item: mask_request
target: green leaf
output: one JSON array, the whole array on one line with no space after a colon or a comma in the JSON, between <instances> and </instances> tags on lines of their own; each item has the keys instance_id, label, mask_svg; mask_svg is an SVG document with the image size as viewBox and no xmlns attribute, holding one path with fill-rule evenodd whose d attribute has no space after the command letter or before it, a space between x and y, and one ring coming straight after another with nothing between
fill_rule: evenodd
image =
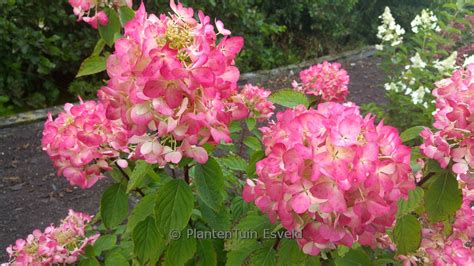
<instances>
[{"instance_id":1,"label":"green leaf","mask_svg":"<svg viewBox=\"0 0 474 266\"><path fill-rule=\"evenodd\" d=\"M177 240L171 241L169 246L165 254L164 261L164 265L170 265L174 266L176 265L180 266L185 264L189 260L192 258L196 251L196 239L192 237L188 238L184 231L181 238Z\"/></svg>"},{"instance_id":2,"label":"green leaf","mask_svg":"<svg viewBox=\"0 0 474 266\"><path fill-rule=\"evenodd\" d=\"M128 218L127 228L126 232L131 233L134 229L136 225L140 222L144 220L149 216L153 214L153 211L156 204L156 200L158 195L159 194L153 193L145 195L140 201L139 201Z\"/></svg>"},{"instance_id":3,"label":"green leaf","mask_svg":"<svg viewBox=\"0 0 474 266\"><path fill-rule=\"evenodd\" d=\"M397 219L395 227L393 231L393 240L397 247L397 252L400 254L406 254L410 252L415 252L419 247L421 240L421 226L419 222L415 216L411 215L406 215Z\"/></svg>"},{"instance_id":4,"label":"green leaf","mask_svg":"<svg viewBox=\"0 0 474 266\"><path fill-rule=\"evenodd\" d=\"M249 131L251 131L255 128L256 124L256 119L254 118L247 118L246 121L247 127Z\"/></svg>"},{"instance_id":5,"label":"green leaf","mask_svg":"<svg viewBox=\"0 0 474 266\"><path fill-rule=\"evenodd\" d=\"M450 216L454 215L457 210L461 207L462 201L462 193L455 176L450 170L444 170L437 173L430 179L433 179L425 194L425 203L429 221L436 222L447 219Z\"/></svg>"},{"instance_id":6,"label":"green leaf","mask_svg":"<svg viewBox=\"0 0 474 266\"><path fill-rule=\"evenodd\" d=\"M115 10L110 8L105 8L105 14L106 12L108 18L108 22L106 25L102 25L99 23L98 27L99 33L101 37L105 41L108 46L112 47L115 41L115 37L119 34L120 34L121 28L120 20L118 15L116 11Z\"/></svg>"},{"instance_id":7,"label":"green leaf","mask_svg":"<svg viewBox=\"0 0 474 266\"><path fill-rule=\"evenodd\" d=\"M156 220L159 231L165 236L168 237L171 230L176 230L181 231L187 225L192 213L194 206L194 198L190 188L183 180L171 180L158 190L158 195L156 203L155 212Z\"/></svg>"},{"instance_id":8,"label":"green leaf","mask_svg":"<svg viewBox=\"0 0 474 266\"><path fill-rule=\"evenodd\" d=\"M200 200L199 199L200 210L202 214L202 219L211 229L221 231L225 231L229 229L231 225L230 218L227 207L223 206L221 206L219 210L214 210Z\"/></svg>"},{"instance_id":9,"label":"green leaf","mask_svg":"<svg viewBox=\"0 0 474 266\"><path fill-rule=\"evenodd\" d=\"M197 240L197 254L199 258L197 265L198 264L199 265L210 266L217 265L217 256L216 251L212 243L212 240L208 239Z\"/></svg>"},{"instance_id":10,"label":"green leaf","mask_svg":"<svg viewBox=\"0 0 474 266\"><path fill-rule=\"evenodd\" d=\"M249 207L248 203L244 201L242 197L238 196L236 196L232 199L231 206L231 213L232 221L236 221L245 215L246 215L247 212Z\"/></svg>"},{"instance_id":11,"label":"green leaf","mask_svg":"<svg viewBox=\"0 0 474 266\"><path fill-rule=\"evenodd\" d=\"M100 264L96 258L94 257L87 257L89 258L81 259L78 264L80 266L100 266Z\"/></svg>"},{"instance_id":12,"label":"green leaf","mask_svg":"<svg viewBox=\"0 0 474 266\"><path fill-rule=\"evenodd\" d=\"M106 70L106 58L101 56L97 56L93 55L93 56L86 58L82 63L76 76L76 78L79 77L90 75L102 72L102 71Z\"/></svg>"},{"instance_id":13,"label":"green leaf","mask_svg":"<svg viewBox=\"0 0 474 266\"><path fill-rule=\"evenodd\" d=\"M291 108L303 104L301 105L309 106L309 102L307 97L303 93L295 91L291 89L283 89L269 95L269 99L270 101L276 104L282 105L282 106Z\"/></svg>"},{"instance_id":14,"label":"green leaf","mask_svg":"<svg viewBox=\"0 0 474 266\"><path fill-rule=\"evenodd\" d=\"M100 212L102 220L104 224L107 228L114 228L123 222L123 221L128 215L128 197L125 190L125 186L120 183L117 183L108 188L104 193L101 200L101 205Z\"/></svg>"},{"instance_id":15,"label":"green leaf","mask_svg":"<svg viewBox=\"0 0 474 266\"><path fill-rule=\"evenodd\" d=\"M277 254L278 258L277 265L281 266L294 265L299 265L303 263L305 259L305 255L301 250L295 240L286 238L283 238L280 242L280 246Z\"/></svg>"},{"instance_id":16,"label":"green leaf","mask_svg":"<svg viewBox=\"0 0 474 266\"><path fill-rule=\"evenodd\" d=\"M248 164L246 172L248 177L252 177L256 175L256 162L257 162L265 157L265 155L263 151L259 150L260 151L255 151L250 157L249 164Z\"/></svg>"},{"instance_id":17,"label":"green leaf","mask_svg":"<svg viewBox=\"0 0 474 266\"><path fill-rule=\"evenodd\" d=\"M257 151L262 150L262 147L260 142L256 137L252 136L248 136L243 142L245 145L254 151Z\"/></svg>"},{"instance_id":18,"label":"green leaf","mask_svg":"<svg viewBox=\"0 0 474 266\"><path fill-rule=\"evenodd\" d=\"M94 48L92 55L95 56L99 56L105 46L106 43L105 42L101 37L97 42Z\"/></svg>"},{"instance_id":19,"label":"green leaf","mask_svg":"<svg viewBox=\"0 0 474 266\"><path fill-rule=\"evenodd\" d=\"M348 252L342 257L340 257L336 258L335 263L336 266L362 266L371 265L371 261L369 256L368 255L363 249L359 247L360 248L352 249Z\"/></svg>"},{"instance_id":20,"label":"green leaf","mask_svg":"<svg viewBox=\"0 0 474 266\"><path fill-rule=\"evenodd\" d=\"M400 217L401 217L407 214L409 214L419 207L423 200L424 192L423 188L417 187L413 190L410 190L408 194L408 199L406 200L404 199L400 199L397 204L398 206L397 215L395 216Z\"/></svg>"},{"instance_id":21,"label":"green leaf","mask_svg":"<svg viewBox=\"0 0 474 266\"><path fill-rule=\"evenodd\" d=\"M93 246L94 246L94 250L95 254L99 256L103 251L106 251L111 249L115 247L116 241L117 240L116 235L102 235L96 240Z\"/></svg>"},{"instance_id":22,"label":"green leaf","mask_svg":"<svg viewBox=\"0 0 474 266\"><path fill-rule=\"evenodd\" d=\"M133 232L133 238L135 254L144 262L148 260L152 260L159 257L165 244L165 242L162 236L159 232L156 226L155 220L151 217L147 217L145 220L138 223Z\"/></svg>"},{"instance_id":23,"label":"green leaf","mask_svg":"<svg viewBox=\"0 0 474 266\"><path fill-rule=\"evenodd\" d=\"M247 240L243 240L245 244L241 246L237 249L233 249L229 252L227 253L227 257L226 266L239 266L244 265L244 261L257 249L261 246L259 244L256 240L252 239L245 239Z\"/></svg>"},{"instance_id":24,"label":"green leaf","mask_svg":"<svg viewBox=\"0 0 474 266\"><path fill-rule=\"evenodd\" d=\"M105 266L128 266L129 264L127 260L121 253L117 252L113 252L112 254L108 255L105 259Z\"/></svg>"},{"instance_id":25,"label":"green leaf","mask_svg":"<svg viewBox=\"0 0 474 266\"><path fill-rule=\"evenodd\" d=\"M118 11L120 19L121 25L124 26L125 26L126 23L135 17L135 11L127 6L121 6Z\"/></svg>"},{"instance_id":26,"label":"green leaf","mask_svg":"<svg viewBox=\"0 0 474 266\"><path fill-rule=\"evenodd\" d=\"M139 187L143 186L146 180L148 171L152 168L152 166L146 162L142 160L140 160L136 162L135 167L130 177L127 188L127 193L136 188Z\"/></svg>"},{"instance_id":27,"label":"green leaf","mask_svg":"<svg viewBox=\"0 0 474 266\"><path fill-rule=\"evenodd\" d=\"M420 126L416 126L409 128L402 132L400 135L402 141L405 142L412 140L418 137L419 137L420 132L426 127Z\"/></svg>"},{"instance_id":28,"label":"green leaf","mask_svg":"<svg viewBox=\"0 0 474 266\"><path fill-rule=\"evenodd\" d=\"M230 155L226 157L219 158L219 160L222 164L222 165L231 170L238 171L243 171L245 172L247 168L247 162L241 157L237 155Z\"/></svg>"},{"instance_id":29,"label":"green leaf","mask_svg":"<svg viewBox=\"0 0 474 266\"><path fill-rule=\"evenodd\" d=\"M250 259L250 265L268 266L272 266L276 265L276 252L274 248L273 247L275 239L270 241L267 241L263 243L262 247L256 250Z\"/></svg>"},{"instance_id":30,"label":"green leaf","mask_svg":"<svg viewBox=\"0 0 474 266\"><path fill-rule=\"evenodd\" d=\"M218 163L214 158L210 157L206 163L201 165L198 164L195 169L194 175L194 183L196 187L198 194L205 204L215 210L217 210L222 206L223 202L224 182L224 178L222 172Z\"/></svg>"}]
</instances>

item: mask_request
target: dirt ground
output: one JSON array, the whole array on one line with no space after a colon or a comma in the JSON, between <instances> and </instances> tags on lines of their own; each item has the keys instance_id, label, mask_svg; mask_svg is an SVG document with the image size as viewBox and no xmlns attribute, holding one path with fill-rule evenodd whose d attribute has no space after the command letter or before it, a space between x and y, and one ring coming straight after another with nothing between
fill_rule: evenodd
<instances>
[{"instance_id":1,"label":"dirt ground","mask_svg":"<svg viewBox=\"0 0 474 266\"><path fill-rule=\"evenodd\" d=\"M58 177L47 154L41 150L42 121L30 124L0 129L0 263L7 260L5 248L19 238L25 237L35 228L43 229L51 223L58 223L62 217L66 217L68 208L93 214L98 211L101 192L110 184L110 180L100 180L92 189L86 190L70 186L68 182L62 177ZM341 62L350 75L349 100L359 104L374 102L380 103L384 101L384 91L382 87L384 76L378 66L379 60L372 57L364 59ZM290 72L281 75L261 85L273 90L290 87L291 82L298 74Z\"/></svg>"}]
</instances>

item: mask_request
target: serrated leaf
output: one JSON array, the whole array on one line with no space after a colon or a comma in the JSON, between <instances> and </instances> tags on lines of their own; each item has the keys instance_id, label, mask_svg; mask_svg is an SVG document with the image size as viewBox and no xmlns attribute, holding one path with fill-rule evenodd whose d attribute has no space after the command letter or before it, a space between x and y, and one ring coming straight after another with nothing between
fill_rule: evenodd
<instances>
[{"instance_id":1,"label":"serrated leaf","mask_svg":"<svg viewBox=\"0 0 474 266\"><path fill-rule=\"evenodd\" d=\"M246 171L247 167L247 162L241 157L237 155L229 155L231 156L223 157L218 159L222 164L222 165L231 170L238 171Z\"/></svg>"},{"instance_id":2,"label":"serrated leaf","mask_svg":"<svg viewBox=\"0 0 474 266\"><path fill-rule=\"evenodd\" d=\"M371 261L369 256L368 255L363 249L359 247L360 248L352 249L348 252L342 257L340 257L336 258L335 263L336 266L362 266L371 265Z\"/></svg>"},{"instance_id":3,"label":"serrated leaf","mask_svg":"<svg viewBox=\"0 0 474 266\"><path fill-rule=\"evenodd\" d=\"M146 162L142 160L138 160L136 163L132 173L130 176L130 180L129 180L127 188L127 193L136 188L139 187L143 186L146 180L148 171L152 168L152 166Z\"/></svg>"},{"instance_id":4,"label":"serrated leaf","mask_svg":"<svg viewBox=\"0 0 474 266\"><path fill-rule=\"evenodd\" d=\"M410 252L415 252L419 247L421 240L421 226L419 222L415 216L411 215L406 215L397 219L395 227L393 231L393 240L397 247L397 252L400 254L406 254Z\"/></svg>"},{"instance_id":5,"label":"serrated leaf","mask_svg":"<svg viewBox=\"0 0 474 266\"><path fill-rule=\"evenodd\" d=\"M167 250L166 251L164 259L164 265L176 266L180 266L185 264L189 260L192 258L196 251L196 238L192 237L187 238L183 232L181 239L171 241Z\"/></svg>"},{"instance_id":6,"label":"serrated leaf","mask_svg":"<svg viewBox=\"0 0 474 266\"><path fill-rule=\"evenodd\" d=\"M424 192L423 188L417 187L413 190L410 190L408 194L408 198L407 200L403 199L401 199L397 202L398 208L396 217L401 217L414 211L419 207L423 200Z\"/></svg>"},{"instance_id":7,"label":"serrated leaf","mask_svg":"<svg viewBox=\"0 0 474 266\"><path fill-rule=\"evenodd\" d=\"M104 193L101 200L101 206L100 211L102 220L104 224L107 228L114 228L123 222L123 221L128 215L128 197L126 193L125 187L122 183L117 183L108 188Z\"/></svg>"},{"instance_id":8,"label":"serrated leaf","mask_svg":"<svg viewBox=\"0 0 474 266\"><path fill-rule=\"evenodd\" d=\"M462 192L454 175L450 170L444 170L437 173L432 177L431 176L432 181L426 191L424 199L427 213L431 222L436 222L447 219L450 216L454 215L457 210L461 207L462 201Z\"/></svg>"},{"instance_id":9,"label":"serrated leaf","mask_svg":"<svg viewBox=\"0 0 474 266\"><path fill-rule=\"evenodd\" d=\"M242 197L238 196L237 196L233 198L231 204L231 213L232 221L236 221L241 217L245 216L248 210L248 203L245 202Z\"/></svg>"},{"instance_id":10,"label":"serrated leaf","mask_svg":"<svg viewBox=\"0 0 474 266\"><path fill-rule=\"evenodd\" d=\"M278 262L277 260L277 265L280 266L296 265L300 265L304 263L305 257L305 255L301 250L297 243L294 239L283 238L280 242L279 247L277 254Z\"/></svg>"},{"instance_id":11,"label":"serrated leaf","mask_svg":"<svg viewBox=\"0 0 474 266\"><path fill-rule=\"evenodd\" d=\"M262 150L262 147L260 142L256 137L252 136L248 136L248 137L244 139L243 143L248 147L254 151L257 151Z\"/></svg>"},{"instance_id":12,"label":"serrated leaf","mask_svg":"<svg viewBox=\"0 0 474 266\"><path fill-rule=\"evenodd\" d=\"M416 126L409 128L404 131L400 134L400 137L403 142L406 142L414 139L418 137L419 137L420 132L426 127L420 126Z\"/></svg>"},{"instance_id":13,"label":"serrated leaf","mask_svg":"<svg viewBox=\"0 0 474 266\"><path fill-rule=\"evenodd\" d=\"M212 240L208 239L201 239L197 241L197 249L198 261L197 265L210 266L218 265L217 264L217 256L216 251L212 243Z\"/></svg>"},{"instance_id":14,"label":"serrated leaf","mask_svg":"<svg viewBox=\"0 0 474 266\"><path fill-rule=\"evenodd\" d=\"M108 255L105 259L105 266L127 266L129 265L128 261L121 253L117 252L113 252L112 254Z\"/></svg>"},{"instance_id":15,"label":"serrated leaf","mask_svg":"<svg viewBox=\"0 0 474 266\"><path fill-rule=\"evenodd\" d=\"M87 58L82 62L78 72L75 78L90 75L102 72L102 71L106 70L106 58L101 56L97 56L93 55L93 56Z\"/></svg>"},{"instance_id":16,"label":"serrated leaf","mask_svg":"<svg viewBox=\"0 0 474 266\"><path fill-rule=\"evenodd\" d=\"M153 260L159 257L165 244L165 241L163 237L159 232L156 226L155 220L151 217L147 217L146 219L137 224L137 225L133 231L133 236L134 250L136 255L144 262L149 260Z\"/></svg>"},{"instance_id":17,"label":"serrated leaf","mask_svg":"<svg viewBox=\"0 0 474 266\"><path fill-rule=\"evenodd\" d=\"M101 235L94 243L94 251L97 256L98 256L104 251L110 250L111 249L115 247L116 241L117 240L115 235Z\"/></svg>"},{"instance_id":18,"label":"serrated leaf","mask_svg":"<svg viewBox=\"0 0 474 266\"><path fill-rule=\"evenodd\" d=\"M127 6L121 6L118 11L120 19L121 25L124 26L129 21L134 18L135 14L135 11Z\"/></svg>"},{"instance_id":19,"label":"serrated leaf","mask_svg":"<svg viewBox=\"0 0 474 266\"><path fill-rule=\"evenodd\" d=\"M308 99L305 94L295 91L291 89L283 89L273 93L269 96L269 100L274 103L277 104L282 105L282 106L291 108L302 104L303 105L307 107L309 103Z\"/></svg>"},{"instance_id":20,"label":"serrated leaf","mask_svg":"<svg viewBox=\"0 0 474 266\"><path fill-rule=\"evenodd\" d=\"M250 259L250 265L269 266L274 266L276 263L276 252L274 248L273 247L275 240L271 240L263 243L263 245L259 248L255 250Z\"/></svg>"},{"instance_id":21,"label":"serrated leaf","mask_svg":"<svg viewBox=\"0 0 474 266\"><path fill-rule=\"evenodd\" d=\"M183 180L172 180L159 189L156 203L155 212L156 222L159 230L164 236L168 237L170 230L176 230L181 231L187 225L192 213L194 206L194 198L190 188Z\"/></svg>"},{"instance_id":22,"label":"serrated leaf","mask_svg":"<svg viewBox=\"0 0 474 266\"><path fill-rule=\"evenodd\" d=\"M153 214L153 211L156 204L156 200L158 195L156 193L152 193L146 195L139 201L128 218L128 220L126 232L129 233L133 232L134 229L136 225L140 222L144 220L149 216Z\"/></svg>"},{"instance_id":23,"label":"serrated leaf","mask_svg":"<svg viewBox=\"0 0 474 266\"><path fill-rule=\"evenodd\" d=\"M81 259L78 263L79 266L100 266L100 264L96 258L95 257L91 257L89 258Z\"/></svg>"},{"instance_id":24,"label":"serrated leaf","mask_svg":"<svg viewBox=\"0 0 474 266\"><path fill-rule=\"evenodd\" d=\"M239 266L244 265L244 261L257 249L261 246L259 244L256 240L252 239L245 239L243 240L242 240L245 244L241 246L237 249L233 249L228 252L227 254L227 258L226 265L229 266Z\"/></svg>"},{"instance_id":25,"label":"serrated leaf","mask_svg":"<svg viewBox=\"0 0 474 266\"><path fill-rule=\"evenodd\" d=\"M195 169L194 176L194 183L196 187L198 194L202 201L214 210L218 210L223 204L224 183L224 179L221 168L217 162L214 158L210 157L205 164L198 164Z\"/></svg>"},{"instance_id":26,"label":"serrated leaf","mask_svg":"<svg viewBox=\"0 0 474 266\"><path fill-rule=\"evenodd\" d=\"M215 211L205 204L200 199L199 203L200 207L200 210L202 214L202 219L211 229L219 231L225 231L229 229L231 225L230 218L227 208L225 206L221 206L220 209L219 209Z\"/></svg>"},{"instance_id":27,"label":"serrated leaf","mask_svg":"<svg viewBox=\"0 0 474 266\"><path fill-rule=\"evenodd\" d=\"M99 33L101 37L105 41L108 46L112 47L115 41L116 35L117 37L120 33L121 29L120 19L117 13L114 9L109 8L105 8L105 12L107 15L108 19L108 23L106 25L102 25L98 22L98 27Z\"/></svg>"}]
</instances>

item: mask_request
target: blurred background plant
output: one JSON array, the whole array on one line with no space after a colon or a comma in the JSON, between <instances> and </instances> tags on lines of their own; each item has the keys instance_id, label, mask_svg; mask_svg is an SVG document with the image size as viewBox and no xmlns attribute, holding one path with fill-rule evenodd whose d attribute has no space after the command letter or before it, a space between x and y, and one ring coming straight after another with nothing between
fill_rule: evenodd
<instances>
[{"instance_id":1,"label":"blurred background plant","mask_svg":"<svg viewBox=\"0 0 474 266\"><path fill-rule=\"evenodd\" d=\"M398 23L408 29L412 18L424 8L432 8L436 4L429 0L412 1L408 0L334 0L282 0L278 1L260 0L187 0L182 3L204 11L209 15L221 19L234 35L239 35L245 37L245 46L237 60L237 64L242 72L246 72L275 67L299 62L303 60L377 43L376 33L379 22L378 16L387 5L392 8L392 12ZM83 59L91 55L99 35L86 24L77 22L67 1L25 0L0 0L0 51L2 59L0 63L0 115L60 104L66 101L74 101L78 95L84 98L92 98L106 76L102 74L74 79ZM145 0L148 10L158 13L167 12L169 0Z\"/></svg>"},{"instance_id":2,"label":"blurred background plant","mask_svg":"<svg viewBox=\"0 0 474 266\"><path fill-rule=\"evenodd\" d=\"M450 76L454 69L462 67L469 61L474 59L474 5L472 1L440 1L434 3L432 9L424 9L413 17L409 25L398 27L399 21L391 16L389 7L380 17L382 25L379 27L377 36L379 40L376 47L379 51L378 55L382 57L382 67L387 75L387 82L385 86L388 103L381 105L373 103L364 106L365 110L375 113L389 124L393 125L402 130L421 124L425 125L432 124L432 114L435 110L434 99L432 92L435 82Z\"/></svg>"}]
</instances>

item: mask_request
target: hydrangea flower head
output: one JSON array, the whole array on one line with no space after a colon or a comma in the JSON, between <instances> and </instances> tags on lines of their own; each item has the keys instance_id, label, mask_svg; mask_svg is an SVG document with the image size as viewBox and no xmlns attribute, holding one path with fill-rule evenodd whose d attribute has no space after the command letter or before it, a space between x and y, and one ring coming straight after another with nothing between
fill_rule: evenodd
<instances>
[{"instance_id":1,"label":"hydrangea flower head","mask_svg":"<svg viewBox=\"0 0 474 266\"><path fill-rule=\"evenodd\" d=\"M16 240L15 244L8 247L7 252L10 257L10 261L7 265L41 265L64 264L72 264L76 262L81 254L83 254L86 246L94 243L99 236L99 234L91 236L86 236L86 227L91 221L92 217L86 214L69 210L69 214L58 227L51 225L47 227L44 231L36 230L25 239L20 239Z\"/></svg>"},{"instance_id":2,"label":"hydrangea flower head","mask_svg":"<svg viewBox=\"0 0 474 266\"><path fill-rule=\"evenodd\" d=\"M438 131L433 132L427 128L420 133L424 141L420 148L424 155L438 161L441 167L446 168L452 161L452 170L459 175L461 179L468 183L470 188L474 188L474 122L472 118L474 115L474 64L470 64L463 69L456 70L451 77L437 82L433 94L436 98L436 104L437 110L434 115L435 121L433 125Z\"/></svg>"},{"instance_id":3,"label":"hydrangea flower head","mask_svg":"<svg viewBox=\"0 0 474 266\"><path fill-rule=\"evenodd\" d=\"M50 113L44 127L42 141L43 150L45 150L53 161L55 166L58 170L58 175L64 175L72 185L76 185L82 188L88 188L95 184L103 175L103 170L110 170L109 159L118 158L120 150L127 151L127 133L117 121L111 121L106 118L106 109L102 104L91 101L82 102L78 105L66 104L64 108L65 112L59 114L54 121Z\"/></svg>"},{"instance_id":4,"label":"hydrangea flower head","mask_svg":"<svg viewBox=\"0 0 474 266\"><path fill-rule=\"evenodd\" d=\"M275 107L273 103L268 100L268 98L272 91L250 84L246 84L238 94L234 98L234 102L241 103L246 106L249 112L249 117L252 117L260 121L268 120L273 114Z\"/></svg>"},{"instance_id":5,"label":"hydrangea flower head","mask_svg":"<svg viewBox=\"0 0 474 266\"><path fill-rule=\"evenodd\" d=\"M162 14L158 17L147 13L143 4L137 11L135 17L125 25L125 35L115 43L115 51L107 60L107 71L111 81L97 93L106 107L107 118L116 121L121 121L130 137L131 157L135 159L143 159L150 163L158 164L162 166L168 163L179 163L183 157L190 157L201 163L207 162L208 154L202 146L207 143L217 144L231 141L228 126L231 121L245 117L249 113L245 106L234 103L233 98L238 92L237 82L240 74L238 69L234 64L234 60L243 45L243 39L239 37L229 37L230 31L226 29L220 20L213 26L209 17L200 12L195 20L193 9L184 7L181 3L176 4L173 0L169 2L173 13L169 15Z\"/></svg>"},{"instance_id":6,"label":"hydrangea flower head","mask_svg":"<svg viewBox=\"0 0 474 266\"><path fill-rule=\"evenodd\" d=\"M330 63L325 61L321 64L314 65L300 72L299 74L302 84L299 84L293 81L293 87L297 90L299 90L307 94L321 97L321 101L327 101L344 102L348 94L349 77L346 70L343 69L339 63Z\"/></svg>"},{"instance_id":7,"label":"hydrangea flower head","mask_svg":"<svg viewBox=\"0 0 474 266\"><path fill-rule=\"evenodd\" d=\"M397 24L391 13L390 7L385 7L384 13L378 17L382 20L382 24L378 28L377 38L381 40L381 44L376 45L376 49L383 50L383 46L387 44L392 46L396 46L402 43L403 37L405 30L401 26Z\"/></svg>"},{"instance_id":8,"label":"hydrangea flower head","mask_svg":"<svg viewBox=\"0 0 474 266\"><path fill-rule=\"evenodd\" d=\"M305 254L317 255L321 250L335 249L337 245L351 246L356 241L363 245L372 246L378 245L377 240L394 222L398 199L407 197L408 190L415 188L410 173L410 149L403 145L396 129L381 123L375 126L374 118L370 116L362 117L357 106L351 103L343 104L329 102L319 104L317 110L307 110L303 105L277 114L278 121L267 127L261 128L266 157L256 164L257 180L248 179L242 195L246 201L253 201L272 221L279 220L288 231L297 230L302 231L302 238L297 241Z\"/></svg>"}]
</instances>

